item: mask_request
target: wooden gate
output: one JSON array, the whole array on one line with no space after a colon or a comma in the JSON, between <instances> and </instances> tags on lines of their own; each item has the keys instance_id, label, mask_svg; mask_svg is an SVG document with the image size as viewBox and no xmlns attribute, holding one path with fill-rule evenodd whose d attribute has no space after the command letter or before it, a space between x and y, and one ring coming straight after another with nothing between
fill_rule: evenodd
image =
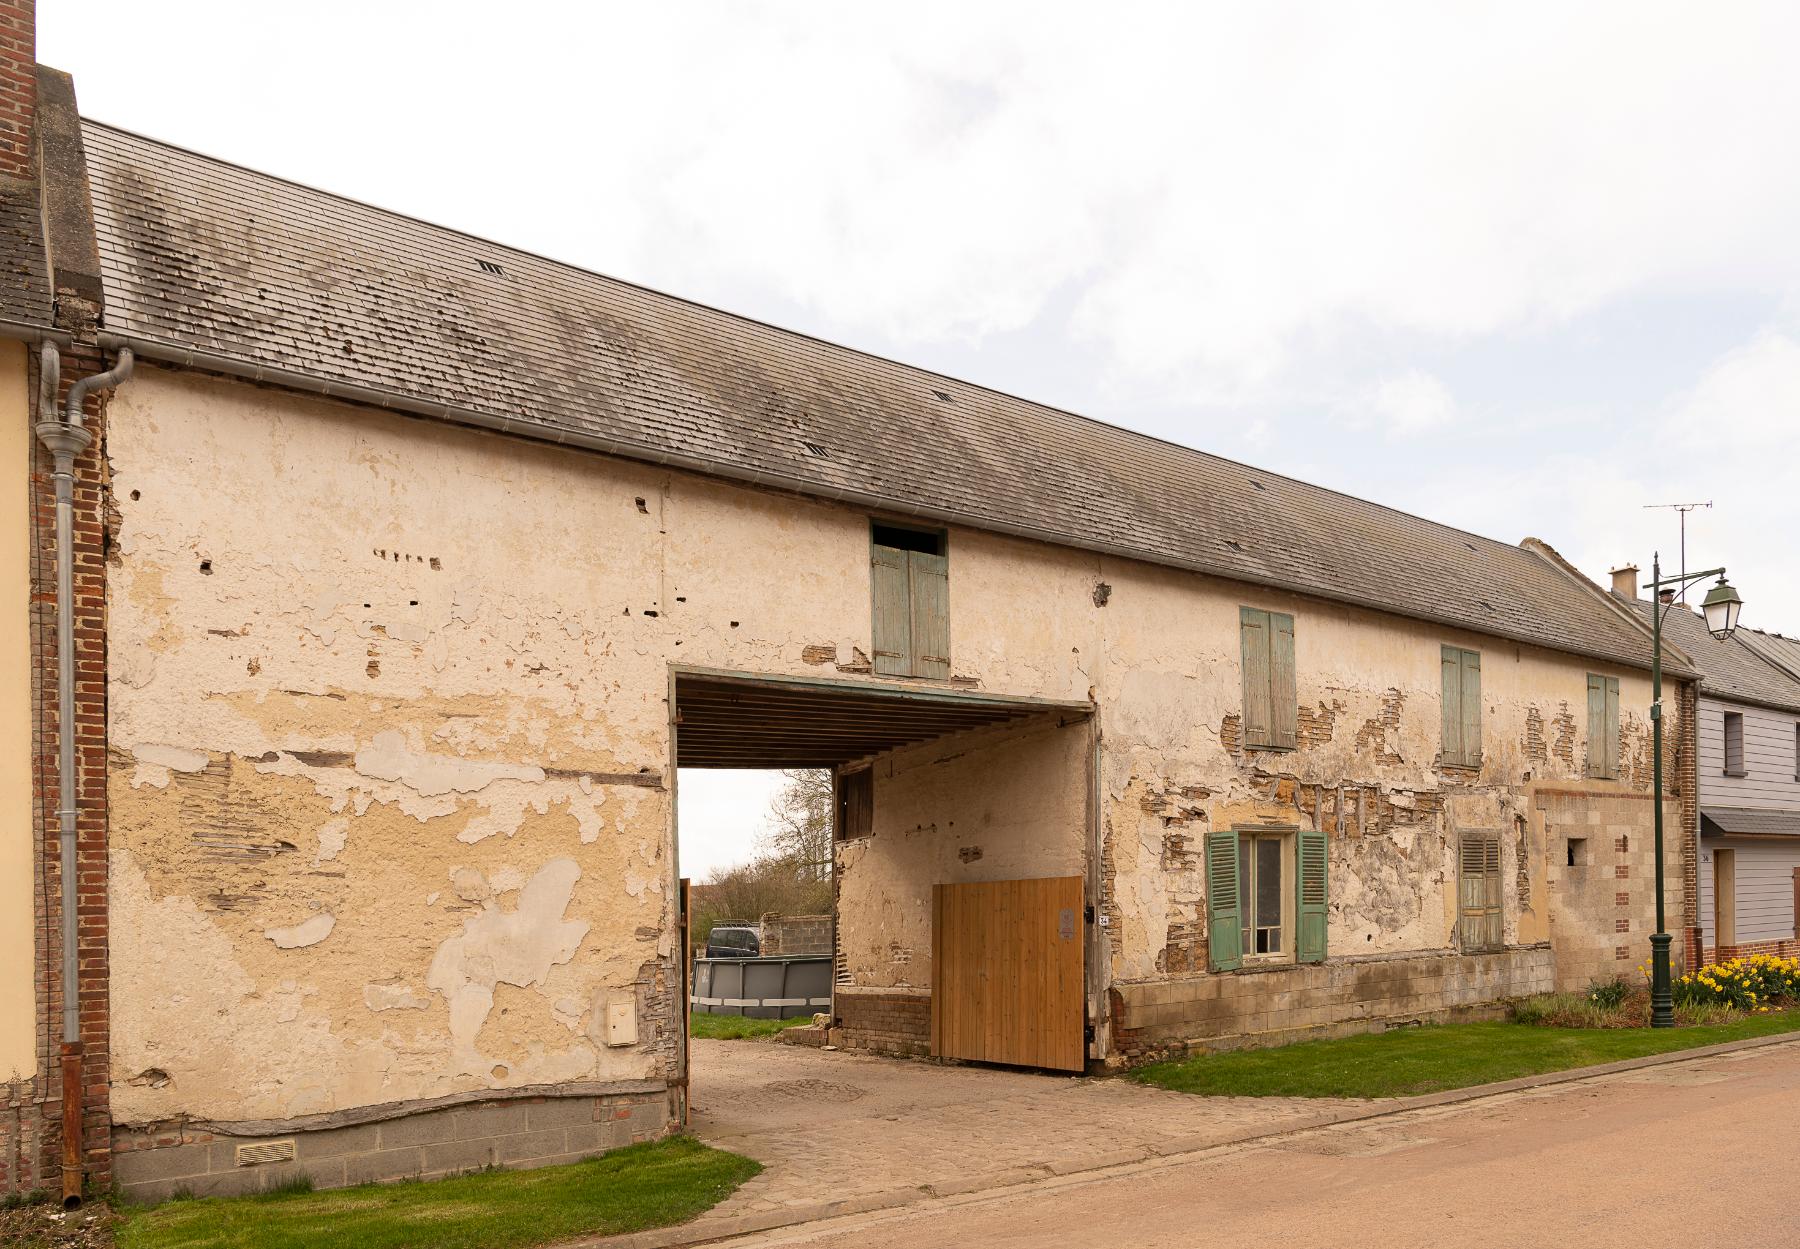
<instances>
[{"instance_id":1,"label":"wooden gate","mask_svg":"<svg viewBox=\"0 0 1800 1249\"><path fill-rule=\"evenodd\" d=\"M932 1053L936 1056L1080 1072L1085 1061L1083 880L1079 877L939 884L934 887L932 1030Z\"/></svg>"}]
</instances>

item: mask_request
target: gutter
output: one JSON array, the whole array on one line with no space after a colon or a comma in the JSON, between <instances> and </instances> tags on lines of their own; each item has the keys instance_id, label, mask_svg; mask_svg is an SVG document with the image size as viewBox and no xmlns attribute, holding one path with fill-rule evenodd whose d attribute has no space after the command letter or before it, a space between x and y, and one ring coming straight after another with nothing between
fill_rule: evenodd
<instances>
[{"instance_id":1,"label":"gutter","mask_svg":"<svg viewBox=\"0 0 1800 1249\"><path fill-rule=\"evenodd\" d=\"M691 456L668 450L417 398L386 389L338 381L133 335L102 331L98 338L103 348L129 350L143 359L477 428L538 442L569 446L639 462L789 493L842 502L873 513L900 516L1006 535L1265 588L1288 594L1357 606L1392 617L1428 622L1464 632L1482 634L1544 649L1648 671L1649 664L1598 651L1555 645L1517 632L1424 612L1396 610L1393 605L1356 595L1298 587L1279 579L1148 553L1138 549L944 508L926 507L860 491ZM1665 671L1687 678L1696 675L1664 663Z\"/></svg>"},{"instance_id":2,"label":"gutter","mask_svg":"<svg viewBox=\"0 0 1800 1249\"><path fill-rule=\"evenodd\" d=\"M56 342L45 340L41 347L37 437L53 458L55 505L59 823L61 872L62 1004L61 1082L63 1206L68 1210L81 1205L83 1162L82 1131L82 1059L79 970L79 896L77 863L79 806L76 769L73 538L72 507L75 459L92 444L93 435L84 425L83 405L90 391L118 386L132 375L134 360L129 347L120 351L114 369L78 380L69 389L61 419L53 415L60 378L60 356Z\"/></svg>"},{"instance_id":3,"label":"gutter","mask_svg":"<svg viewBox=\"0 0 1800 1249\"><path fill-rule=\"evenodd\" d=\"M25 342L31 345L49 341L67 350L73 345L72 334L27 322L0 317L0 339Z\"/></svg>"}]
</instances>

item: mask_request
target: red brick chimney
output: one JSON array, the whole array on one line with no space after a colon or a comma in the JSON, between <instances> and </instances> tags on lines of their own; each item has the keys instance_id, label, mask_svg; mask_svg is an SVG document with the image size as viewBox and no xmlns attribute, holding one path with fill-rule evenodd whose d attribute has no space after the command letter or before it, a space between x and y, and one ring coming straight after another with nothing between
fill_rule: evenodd
<instances>
[{"instance_id":1,"label":"red brick chimney","mask_svg":"<svg viewBox=\"0 0 1800 1249\"><path fill-rule=\"evenodd\" d=\"M0 0L0 177L30 179L33 173L32 138L36 97L35 0Z\"/></svg>"}]
</instances>

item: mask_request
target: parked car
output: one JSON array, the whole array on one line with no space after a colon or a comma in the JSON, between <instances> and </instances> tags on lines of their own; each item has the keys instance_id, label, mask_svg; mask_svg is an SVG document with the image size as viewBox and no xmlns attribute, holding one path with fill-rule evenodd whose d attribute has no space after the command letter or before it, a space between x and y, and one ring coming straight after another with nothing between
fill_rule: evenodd
<instances>
[{"instance_id":1,"label":"parked car","mask_svg":"<svg viewBox=\"0 0 1800 1249\"><path fill-rule=\"evenodd\" d=\"M749 958L760 956L760 932L756 925L744 923L716 924L711 930L706 943L705 958Z\"/></svg>"}]
</instances>

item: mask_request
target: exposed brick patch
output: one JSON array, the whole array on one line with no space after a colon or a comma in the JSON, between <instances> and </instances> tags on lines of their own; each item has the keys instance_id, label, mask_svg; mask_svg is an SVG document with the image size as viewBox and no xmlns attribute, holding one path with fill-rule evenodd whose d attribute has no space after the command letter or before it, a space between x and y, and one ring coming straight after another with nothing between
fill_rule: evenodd
<instances>
[{"instance_id":1,"label":"exposed brick patch","mask_svg":"<svg viewBox=\"0 0 1800 1249\"><path fill-rule=\"evenodd\" d=\"M1552 720L1553 736L1553 755L1572 773L1576 767L1575 757L1576 721L1567 702L1562 702L1558 713Z\"/></svg>"},{"instance_id":2,"label":"exposed brick patch","mask_svg":"<svg viewBox=\"0 0 1800 1249\"><path fill-rule=\"evenodd\" d=\"M1221 745L1228 754L1235 756L1241 754L1241 729L1242 725L1241 716L1237 714L1228 714L1222 719L1219 731Z\"/></svg>"},{"instance_id":3,"label":"exposed brick patch","mask_svg":"<svg viewBox=\"0 0 1800 1249\"><path fill-rule=\"evenodd\" d=\"M1384 765L1397 765L1404 762L1403 757L1393 748L1392 743L1400 727L1405 700L1404 692L1391 686L1383 695L1380 711L1376 717L1365 721L1356 735L1355 743L1358 750L1370 752L1378 762Z\"/></svg>"},{"instance_id":4,"label":"exposed brick patch","mask_svg":"<svg viewBox=\"0 0 1800 1249\"><path fill-rule=\"evenodd\" d=\"M1543 713L1535 706L1528 708L1526 720L1526 729L1523 741L1524 754L1528 759L1541 763L1547 763L1549 758L1548 747L1545 735L1545 723Z\"/></svg>"},{"instance_id":5,"label":"exposed brick patch","mask_svg":"<svg viewBox=\"0 0 1800 1249\"><path fill-rule=\"evenodd\" d=\"M1301 705L1297 710L1296 737L1298 748L1305 749L1327 744L1333 739L1336 717L1346 709L1341 701L1334 700L1329 704L1322 702L1312 706Z\"/></svg>"},{"instance_id":6,"label":"exposed brick patch","mask_svg":"<svg viewBox=\"0 0 1800 1249\"><path fill-rule=\"evenodd\" d=\"M852 991L840 988L834 999L834 1040L845 1047L912 1057L929 1056L931 1043L931 1009L929 993L859 989Z\"/></svg>"}]
</instances>

